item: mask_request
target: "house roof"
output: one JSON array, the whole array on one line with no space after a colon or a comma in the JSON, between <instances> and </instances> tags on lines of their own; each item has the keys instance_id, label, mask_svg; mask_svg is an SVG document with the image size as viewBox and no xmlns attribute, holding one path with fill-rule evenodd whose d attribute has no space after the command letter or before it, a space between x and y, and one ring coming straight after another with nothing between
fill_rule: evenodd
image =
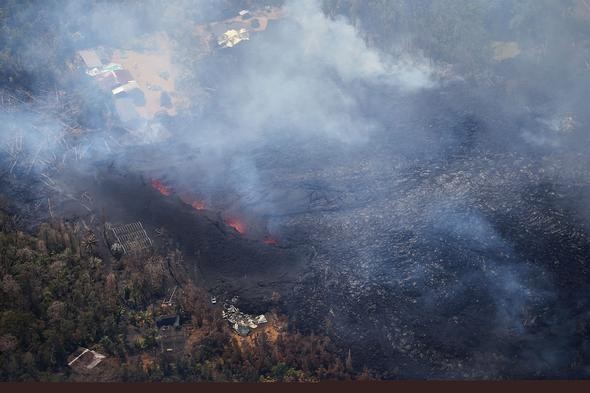
<instances>
[{"instance_id":1,"label":"house roof","mask_svg":"<svg viewBox=\"0 0 590 393\"><path fill-rule=\"evenodd\" d=\"M90 68L101 67L102 63L96 51L92 50L81 50L77 52L80 57L81 57L85 64L87 68L92 69Z\"/></svg>"},{"instance_id":2,"label":"house roof","mask_svg":"<svg viewBox=\"0 0 590 393\"><path fill-rule=\"evenodd\" d=\"M99 86L105 89L111 90L120 86L128 84L130 82L134 82L134 79L132 75L128 70L122 69L116 69L114 70L110 70L106 72L102 72L96 75L96 79Z\"/></svg>"},{"instance_id":3,"label":"house roof","mask_svg":"<svg viewBox=\"0 0 590 393\"><path fill-rule=\"evenodd\" d=\"M132 81L134 81L134 79L132 75L128 70L124 69L121 69L117 70L111 71L114 75L118 83L122 85Z\"/></svg>"},{"instance_id":4,"label":"house roof","mask_svg":"<svg viewBox=\"0 0 590 393\"><path fill-rule=\"evenodd\" d=\"M110 72L99 73L101 74L96 75L96 80L98 85L103 89L107 90L111 90L119 85L115 76L112 72L108 71Z\"/></svg>"},{"instance_id":5,"label":"house roof","mask_svg":"<svg viewBox=\"0 0 590 393\"><path fill-rule=\"evenodd\" d=\"M115 95L125 92L129 92L136 89L139 89L138 85L136 81L130 81L130 82L123 84L119 85L119 86L112 89L112 94Z\"/></svg>"},{"instance_id":6,"label":"house roof","mask_svg":"<svg viewBox=\"0 0 590 393\"><path fill-rule=\"evenodd\" d=\"M180 316L176 314L172 314L168 315L165 315L161 316L156 319L156 324L158 327L165 326L175 326L175 327L180 325Z\"/></svg>"},{"instance_id":7,"label":"house roof","mask_svg":"<svg viewBox=\"0 0 590 393\"><path fill-rule=\"evenodd\" d=\"M98 365L106 356L86 348L80 347L77 351L70 355L68 359L68 366L75 368L88 369L92 369Z\"/></svg>"}]
</instances>

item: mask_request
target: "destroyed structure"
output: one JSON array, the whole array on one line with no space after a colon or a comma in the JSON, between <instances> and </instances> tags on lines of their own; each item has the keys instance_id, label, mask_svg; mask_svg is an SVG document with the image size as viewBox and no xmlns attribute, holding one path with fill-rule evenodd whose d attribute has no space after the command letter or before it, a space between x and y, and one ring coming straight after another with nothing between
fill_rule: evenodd
<instances>
[{"instance_id":1,"label":"destroyed structure","mask_svg":"<svg viewBox=\"0 0 590 393\"><path fill-rule=\"evenodd\" d=\"M217 45L222 48L231 48L243 41L250 40L250 32L258 32L266 30L270 20L281 18L281 13L279 9L271 7L266 7L255 11L243 10L240 11L237 16L223 21L211 23L208 27L216 39Z\"/></svg>"},{"instance_id":2,"label":"destroyed structure","mask_svg":"<svg viewBox=\"0 0 590 393\"><path fill-rule=\"evenodd\" d=\"M224 48L231 48L239 43L244 40L249 40L249 34L248 30L244 28L240 28L239 30L232 29L225 32L218 40L218 45Z\"/></svg>"},{"instance_id":3,"label":"destroyed structure","mask_svg":"<svg viewBox=\"0 0 590 393\"><path fill-rule=\"evenodd\" d=\"M241 312L235 305L224 303L222 313L222 317L228 321L235 332L242 336L246 336L260 325L268 322L264 314L255 317L251 315Z\"/></svg>"}]
</instances>

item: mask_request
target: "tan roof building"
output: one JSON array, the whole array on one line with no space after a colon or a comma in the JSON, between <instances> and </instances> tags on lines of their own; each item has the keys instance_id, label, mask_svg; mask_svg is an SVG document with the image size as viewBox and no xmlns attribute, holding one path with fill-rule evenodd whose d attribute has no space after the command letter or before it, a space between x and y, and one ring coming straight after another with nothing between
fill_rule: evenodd
<instances>
[{"instance_id":1,"label":"tan roof building","mask_svg":"<svg viewBox=\"0 0 590 393\"><path fill-rule=\"evenodd\" d=\"M98 54L95 50L81 50L77 52L79 56L82 60L87 68L90 69L101 67L102 67L102 63Z\"/></svg>"},{"instance_id":2,"label":"tan roof building","mask_svg":"<svg viewBox=\"0 0 590 393\"><path fill-rule=\"evenodd\" d=\"M237 30L234 29L228 30L218 39L218 45L225 48L231 48L239 43L244 40L249 40L249 33L247 29L243 28Z\"/></svg>"}]
</instances>

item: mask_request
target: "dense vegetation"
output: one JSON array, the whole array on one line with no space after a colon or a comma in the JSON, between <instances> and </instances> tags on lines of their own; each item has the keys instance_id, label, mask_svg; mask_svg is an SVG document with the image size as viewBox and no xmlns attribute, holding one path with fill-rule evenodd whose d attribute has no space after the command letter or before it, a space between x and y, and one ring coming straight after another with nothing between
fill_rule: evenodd
<instances>
[{"instance_id":1,"label":"dense vegetation","mask_svg":"<svg viewBox=\"0 0 590 393\"><path fill-rule=\"evenodd\" d=\"M160 353L152 303L161 298L172 279L167 266L177 269L175 275L182 278L182 270L173 263L179 256L173 252L163 256L156 254L143 258L125 257L111 268L98 254L94 235L80 230L79 226L61 221L41 225L35 235L16 230L9 215L3 212L0 216L0 380L9 381L39 380L43 381L83 379L141 381L305 381L358 377L368 379L371 375L367 369L360 375L352 370L352 358L340 357L333 343L325 336L304 335L284 329L271 338L263 331L247 338L236 337L221 317L220 310L209 308L207 294L189 282L184 283L180 303L193 317L188 326L197 336L186 356L170 359ZM67 367L67 357L79 346L91 348L110 357L94 374L81 377ZM139 332L132 340L129 331ZM287 326L286 319L279 317L280 322Z\"/></svg>"},{"instance_id":2,"label":"dense vegetation","mask_svg":"<svg viewBox=\"0 0 590 393\"><path fill-rule=\"evenodd\" d=\"M78 345L90 345L96 342L117 341L121 330L121 314L112 277L107 276L101 259L92 254L81 251L80 242L70 225L59 223L52 225L42 225L36 237L16 230L11 230L9 216L2 214L0 218L1 281L0 347L1 365L0 374L2 380L44 380L53 378L52 373L61 371L67 357Z\"/></svg>"}]
</instances>

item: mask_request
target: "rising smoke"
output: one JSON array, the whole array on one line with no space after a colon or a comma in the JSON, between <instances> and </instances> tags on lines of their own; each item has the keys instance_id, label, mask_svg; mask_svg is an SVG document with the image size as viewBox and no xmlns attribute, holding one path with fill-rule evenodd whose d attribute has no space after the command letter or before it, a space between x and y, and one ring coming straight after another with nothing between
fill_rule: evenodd
<instances>
[{"instance_id":1,"label":"rising smoke","mask_svg":"<svg viewBox=\"0 0 590 393\"><path fill-rule=\"evenodd\" d=\"M337 322L336 331L361 354L363 331L375 332L389 357L380 365L390 369L403 356L429 364L430 370L419 376L503 376L588 375L588 366L569 369L589 307L563 286L562 275L588 275L575 250L588 246L585 234L573 240L562 233L573 230L556 217L576 217L575 229L583 234L589 218L587 203L556 196L588 192L570 188L587 180L587 115L583 110L588 84L578 66L563 64L563 46L579 39L584 30L557 17L543 21L547 32L539 32L535 21L515 18L504 22L507 10L520 7L500 0L487 8L489 28L510 37L487 36L485 42L507 40L519 42L524 53L515 59L470 73L466 69L472 52L454 51L456 58L433 59L423 47L386 51L383 45L366 44L367 19L353 24L356 15L328 17L316 1L288 1L283 8L285 18L241 46L213 54L187 71L212 92L206 101L168 122L169 138L154 138L148 150L162 162L147 163L136 143L116 146L99 127L77 139L76 153L83 157L78 170L91 174L107 161L130 171L162 173L171 185L200 194L210 207L263 219L269 232L288 241L313 243L333 280L327 282L323 298ZM193 23L225 17L215 2L92 3L92 7L73 1L49 9L50 20L59 25L60 56L78 47L137 47L145 33L161 30L181 30L174 35L190 35ZM1 115L0 142L6 146L22 135L30 156L43 158L16 163L23 170L42 173L69 147L58 141L72 127L57 116L49 121L23 104L16 112ZM47 56L46 49L25 38L20 41L26 72L38 76ZM403 37L426 43L429 34L408 22ZM398 19L427 18L407 3ZM541 184L557 185L552 194L529 198ZM380 299L379 309L371 314L360 298ZM540 248L560 234L555 249ZM568 273L555 272L555 260L568 269ZM556 49L540 57L543 45ZM462 2L450 2L449 14ZM415 375L413 370L404 369L400 376ZM577 280L573 289L588 288ZM24 14L35 13L35 3ZM407 339L409 349L399 343Z\"/></svg>"}]
</instances>

